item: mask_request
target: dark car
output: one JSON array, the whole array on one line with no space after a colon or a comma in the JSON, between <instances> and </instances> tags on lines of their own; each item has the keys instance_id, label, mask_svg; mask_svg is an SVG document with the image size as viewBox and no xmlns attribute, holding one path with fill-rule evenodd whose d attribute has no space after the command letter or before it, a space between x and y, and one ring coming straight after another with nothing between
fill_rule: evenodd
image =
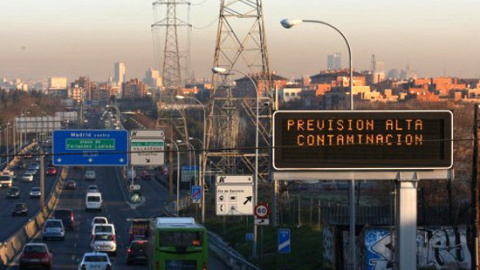
<instances>
[{"instance_id":1,"label":"dark car","mask_svg":"<svg viewBox=\"0 0 480 270\"><path fill-rule=\"evenodd\" d=\"M28 159L32 159L33 157L33 153L29 151L30 152L27 152L24 156L24 158Z\"/></svg>"},{"instance_id":2,"label":"dark car","mask_svg":"<svg viewBox=\"0 0 480 270\"><path fill-rule=\"evenodd\" d=\"M148 241L146 240L135 240L130 243L130 244L127 250L127 258L126 262L127 264L138 263L147 263L148 259L147 250L148 252Z\"/></svg>"},{"instance_id":3,"label":"dark car","mask_svg":"<svg viewBox=\"0 0 480 270\"><path fill-rule=\"evenodd\" d=\"M20 196L20 190L17 186L13 186L9 188L6 193L8 199L9 198L19 198Z\"/></svg>"},{"instance_id":4,"label":"dark car","mask_svg":"<svg viewBox=\"0 0 480 270\"><path fill-rule=\"evenodd\" d=\"M50 269L52 262L52 255L49 251L47 245L43 243L27 243L24 247L20 257L19 262L20 269L24 269L30 266L39 266L44 267Z\"/></svg>"},{"instance_id":5,"label":"dark car","mask_svg":"<svg viewBox=\"0 0 480 270\"><path fill-rule=\"evenodd\" d=\"M59 219L61 219L66 230L73 230L74 228L74 213L72 209L55 209L53 213L52 218Z\"/></svg>"},{"instance_id":6,"label":"dark car","mask_svg":"<svg viewBox=\"0 0 480 270\"><path fill-rule=\"evenodd\" d=\"M68 180L65 184L64 189L69 190L76 190L76 188L77 186L75 181L73 180Z\"/></svg>"},{"instance_id":7,"label":"dark car","mask_svg":"<svg viewBox=\"0 0 480 270\"><path fill-rule=\"evenodd\" d=\"M148 172L147 171L143 171L141 175L141 179L144 180L150 180L152 179L152 175Z\"/></svg>"},{"instance_id":8,"label":"dark car","mask_svg":"<svg viewBox=\"0 0 480 270\"><path fill-rule=\"evenodd\" d=\"M20 215L27 215L28 209L27 204L22 202L23 203L16 203L12 209L11 215L13 216Z\"/></svg>"},{"instance_id":9,"label":"dark car","mask_svg":"<svg viewBox=\"0 0 480 270\"><path fill-rule=\"evenodd\" d=\"M21 160L19 160L13 167L13 169L25 169L27 166L25 162Z\"/></svg>"}]
</instances>

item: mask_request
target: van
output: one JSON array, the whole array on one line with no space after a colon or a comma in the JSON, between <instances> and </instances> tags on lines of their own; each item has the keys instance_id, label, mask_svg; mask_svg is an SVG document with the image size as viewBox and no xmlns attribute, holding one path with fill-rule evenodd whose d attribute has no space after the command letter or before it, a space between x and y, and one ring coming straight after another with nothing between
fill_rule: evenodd
<instances>
[{"instance_id":1,"label":"van","mask_svg":"<svg viewBox=\"0 0 480 270\"><path fill-rule=\"evenodd\" d=\"M61 219L66 230L74 230L74 214L72 209L68 209L62 208L61 209L57 209L53 211L53 213L52 217L57 219Z\"/></svg>"},{"instance_id":2,"label":"van","mask_svg":"<svg viewBox=\"0 0 480 270\"><path fill-rule=\"evenodd\" d=\"M86 200L85 198L86 203L85 210L87 211L91 209L102 210L102 205L103 201L101 193L97 192L91 192L86 194Z\"/></svg>"}]
</instances>

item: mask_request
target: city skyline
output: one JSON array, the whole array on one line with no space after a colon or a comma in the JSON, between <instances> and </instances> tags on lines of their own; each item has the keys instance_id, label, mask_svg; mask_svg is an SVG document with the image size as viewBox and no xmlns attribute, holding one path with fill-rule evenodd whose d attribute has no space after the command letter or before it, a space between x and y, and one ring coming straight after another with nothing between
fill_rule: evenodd
<instances>
[{"instance_id":1,"label":"city skyline","mask_svg":"<svg viewBox=\"0 0 480 270\"><path fill-rule=\"evenodd\" d=\"M384 63L386 72L392 69L404 69L408 65L421 77L443 76L480 77L480 49L476 45L479 41L480 19L476 14L480 4L470 0L462 0L454 2L426 0L422 1L390 1L366 0L360 5L352 0L329 2L298 0L263 1L263 10L271 70L288 78L315 74L327 67L327 55L337 52L342 54L342 67L347 68L346 46L340 36L331 29L320 25L301 25L289 30L283 29L279 23L282 18L312 19L325 21L339 28L349 40L352 48L354 69L358 71L371 69L371 55L375 53L377 60ZM1 3L0 34L3 38L0 47L0 77L28 79L41 79L51 77L67 77L70 81L85 74L94 80L105 81L114 76L112 65L116 62L123 62L128 70L126 79L143 78L145 71L152 67L158 69L158 63L154 63L152 36L150 26L153 22L152 1L116 1L114 6L109 0L100 2L89 0L80 2L51 0L47 2L28 1ZM191 1L192 43L192 70L198 78L209 78L213 59L219 8L219 1L208 0L204 1Z\"/></svg>"}]
</instances>

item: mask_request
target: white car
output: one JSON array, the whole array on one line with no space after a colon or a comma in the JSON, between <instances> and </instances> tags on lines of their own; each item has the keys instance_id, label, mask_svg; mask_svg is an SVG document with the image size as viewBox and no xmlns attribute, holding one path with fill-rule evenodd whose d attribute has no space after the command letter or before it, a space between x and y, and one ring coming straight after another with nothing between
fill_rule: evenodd
<instances>
[{"instance_id":1,"label":"white car","mask_svg":"<svg viewBox=\"0 0 480 270\"><path fill-rule=\"evenodd\" d=\"M60 219L47 219L45 222L44 227L42 232L42 236L44 240L52 238L59 238L64 241L65 235L65 231L62 220Z\"/></svg>"},{"instance_id":2,"label":"white car","mask_svg":"<svg viewBox=\"0 0 480 270\"><path fill-rule=\"evenodd\" d=\"M105 252L114 256L116 256L117 252L117 248L116 239L114 235L110 233L97 233L92 237L91 247L94 252Z\"/></svg>"},{"instance_id":3,"label":"white car","mask_svg":"<svg viewBox=\"0 0 480 270\"><path fill-rule=\"evenodd\" d=\"M105 217L97 216L93 218L91 224L92 230L93 228L96 224L108 224L108 219Z\"/></svg>"},{"instance_id":4,"label":"white car","mask_svg":"<svg viewBox=\"0 0 480 270\"><path fill-rule=\"evenodd\" d=\"M84 179L87 180L95 180L96 176L96 175L94 170L88 170L85 172Z\"/></svg>"},{"instance_id":5,"label":"white car","mask_svg":"<svg viewBox=\"0 0 480 270\"><path fill-rule=\"evenodd\" d=\"M41 191L40 187L32 187L29 193L30 197L40 197L41 195Z\"/></svg>"},{"instance_id":6,"label":"white car","mask_svg":"<svg viewBox=\"0 0 480 270\"><path fill-rule=\"evenodd\" d=\"M28 171L26 171L22 176L22 180L26 182L33 182L34 176L33 174Z\"/></svg>"},{"instance_id":7,"label":"white car","mask_svg":"<svg viewBox=\"0 0 480 270\"><path fill-rule=\"evenodd\" d=\"M112 264L110 261L108 254L100 252L93 252L89 253L85 253L78 267L78 270L108 270L112 269Z\"/></svg>"},{"instance_id":8,"label":"white car","mask_svg":"<svg viewBox=\"0 0 480 270\"><path fill-rule=\"evenodd\" d=\"M37 174L38 170L34 168L29 168L24 172L27 173L34 175Z\"/></svg>"}]
</instances>

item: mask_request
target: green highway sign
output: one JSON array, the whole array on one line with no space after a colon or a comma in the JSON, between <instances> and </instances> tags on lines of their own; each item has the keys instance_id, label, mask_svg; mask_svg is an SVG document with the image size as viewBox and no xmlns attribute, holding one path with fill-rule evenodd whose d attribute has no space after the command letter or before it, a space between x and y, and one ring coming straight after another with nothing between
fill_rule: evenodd
<instances>
[{"instance_id":1,"label":"green highway sign","mask_svg":"<svg viewBox=\"0 0 480 270\"><path fill-rule=\"evenodd\" d=\"M115 148L115 140L113 139L66 139L65 146L67 150L114 150Z\"/></svg>"}]
</instances>

